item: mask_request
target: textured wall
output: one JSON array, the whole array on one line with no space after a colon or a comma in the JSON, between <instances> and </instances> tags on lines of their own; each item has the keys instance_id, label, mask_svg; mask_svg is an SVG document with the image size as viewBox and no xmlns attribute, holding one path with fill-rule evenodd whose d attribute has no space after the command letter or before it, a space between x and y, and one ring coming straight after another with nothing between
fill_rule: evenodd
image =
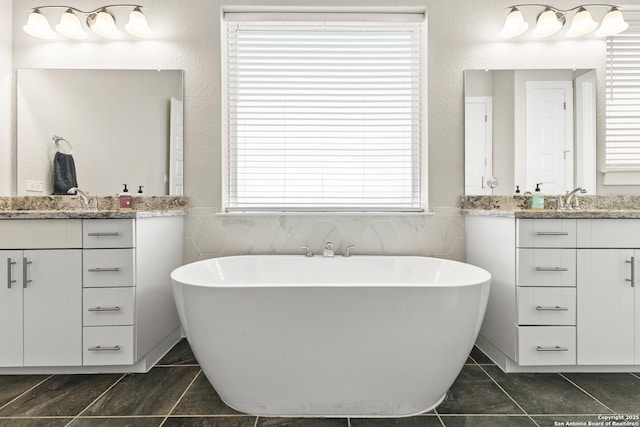
<instances>
[{"instance_id":1,"label":"textured wall","mask_svg":"<svg viewBox=\"0 0 640 427\"><path fill-rule=\"evenodd\" d=\"M13 190L12 183L13 185L12 173L14 169L13 164L13 160L15 157L11 134L12 136L12 116L11 112L12 98L12 7L12 0L0 0L0 194L11 194Z\"/></svg>"},{"instance_id":2,"label":"textured wall","mask_svg":"<svg viewBox=\"0 0 640 427\"><path fill-rule=\"evenodd\" d=\"M224 2L209 0L145 0L146 13L155 33L154 39L147 41L124 41L50 42L33 39L21 31L29 8L42 3L34 0L14 0L14 67L97 68L168 68L185 70L185 138L186 194L190 196L192 209L186 229L187 260L230 253L293 252L303 239L317 246L328 237L339 235L344 244L349 238L361 239L360 252L430 254L463 259L463 221L451 213L463 191L463 69L546 68L596 68L599 78L598 97L598 123L601 128L604 121L603 109L604 41L588 37L578 40L566 40L562 34L543 41L533 41L529 36L517 41L503 41L496 35L504 21L510 0L232 0ZM252 5L302 9L310 7L366 8L385 7L426 7L428 11L428 180L430 208L436 215L411 217L409 226L402 225L407 217L357 216L347 234L340 231L349 216L283 217L227 216L216 215L221 209L220 38L220 11L223 4L246 10ZM54 4L68 4L87 9L104 4L93 0L50 0ZM624 0L621 4L632 4L637 0ZM297 220L302 226L292 226Z\"/></svg>"}]
</instances>

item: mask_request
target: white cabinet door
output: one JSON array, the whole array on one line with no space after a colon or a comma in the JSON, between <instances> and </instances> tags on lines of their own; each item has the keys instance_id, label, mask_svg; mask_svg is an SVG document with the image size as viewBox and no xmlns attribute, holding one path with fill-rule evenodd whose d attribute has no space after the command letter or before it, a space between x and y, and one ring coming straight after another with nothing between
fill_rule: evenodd
<instances>
[{"instance_id":1,"label":"white cabinet door","mask_svg":"<svg viewBox=\"0 0 640 427\"><path fill-rule=\"evenodd\" d=\"M71 249L67 250L24 250L24 257L28 263L26 269L26 288L24 288L24 366L80 366L82 362L82 328L81 324L82 314L82 250Z\"/></svg>"},{"instance_id":2,"label":"white cabinet door","mask_svg":"<svg viewBox=\"0 0 640 427\"><path fill-rule=\"evenodd\" d=\"M23 293L22 270L22 251L0 251L0 350L0 367L22 366L23 362Z\"/></svg>"},{"instance_id":3,"label":"white cabinet door","mask_svg":"<svg viewBox=\"0 0 640 427\"><path fill-rule=\"evenodd\" d=\"M637 252L630 249L578 249L577 254L577 360L579 365L630 365L637 361L635 357L634 328L634 301L635 293L631 281L631 259Z\"/></svg>"}]
</instances>

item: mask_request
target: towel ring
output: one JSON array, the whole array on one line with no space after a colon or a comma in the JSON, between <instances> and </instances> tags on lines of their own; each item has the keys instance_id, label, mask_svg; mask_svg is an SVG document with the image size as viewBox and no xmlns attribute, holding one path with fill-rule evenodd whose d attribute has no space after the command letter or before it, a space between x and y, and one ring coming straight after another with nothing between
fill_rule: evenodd
<instances>
[{"instance_id":1,"label":"towel ring","mask_svg":"<svg viewBox=\"0 0 640 427\"><path fill-rule=\"evenodd\" d=\"M65 139L61 137L54 135L52 137L52 143L57 151L62 153L72 155L73 151L71 144ZM62 142L60 141L65 142L68 148L68 152L66 152L60 149L60 144L58 143Z\"/></svg>"}]
</instances>

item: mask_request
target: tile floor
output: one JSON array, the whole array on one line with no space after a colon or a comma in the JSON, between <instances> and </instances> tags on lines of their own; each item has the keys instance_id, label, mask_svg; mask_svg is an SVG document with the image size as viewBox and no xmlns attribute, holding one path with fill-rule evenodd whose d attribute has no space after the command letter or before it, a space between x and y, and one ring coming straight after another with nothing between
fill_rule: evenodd
<instances>
[{"instance_id":1,"label":"tile floor","mask_svg":"<svg viewBox=\"0 0 640 427\"><path fill-rule=\"evenodd\" d=\"M257 417L239 413L226 406L213 390L203 375L186 341L182 340L147 374L129 374L0 376L0 427L43 426L166 426L269 427L287 426L296 427L355 427L474 426L481 427L598 425L600 415L640 415L640 374L505 374L475 347L459 376L437 410L418 416L394 419L294 419ZM640 420L617 420L619 426L640 426Z\"/></svg>"}]
</instances>

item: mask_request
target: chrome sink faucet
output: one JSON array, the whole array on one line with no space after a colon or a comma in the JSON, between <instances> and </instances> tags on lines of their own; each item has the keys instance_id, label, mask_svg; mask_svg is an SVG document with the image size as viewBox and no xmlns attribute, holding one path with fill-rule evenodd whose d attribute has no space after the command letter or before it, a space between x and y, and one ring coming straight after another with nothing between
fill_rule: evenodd
<instances>
[{"instance_id":1,"label":"chrome sink faucet","mask_svg":"<svg viewBox=\"0 0 640 427\"><path fill-rule=\"evenodd\" d=\"M577 193L584 194L588 191L581 187L577 187L569 192L567 192L564 198L564 205L563 209L572 210L570 209L578 210L580 209L579 204Z\"/></svg>"},{"instance_id":2,"label":"chrome sink faucet","mask_svg":"<svg viewBox=\"0 0 640 427\"><path fill-rule=\"evenodd\" d=\"M74 194L79 196L80 205L81 209L97 210L97 200L96 196L92 196L87 192L85 192L76 187L70 187L67 192L69 194Z\"/></svg>"}]
</instances>

